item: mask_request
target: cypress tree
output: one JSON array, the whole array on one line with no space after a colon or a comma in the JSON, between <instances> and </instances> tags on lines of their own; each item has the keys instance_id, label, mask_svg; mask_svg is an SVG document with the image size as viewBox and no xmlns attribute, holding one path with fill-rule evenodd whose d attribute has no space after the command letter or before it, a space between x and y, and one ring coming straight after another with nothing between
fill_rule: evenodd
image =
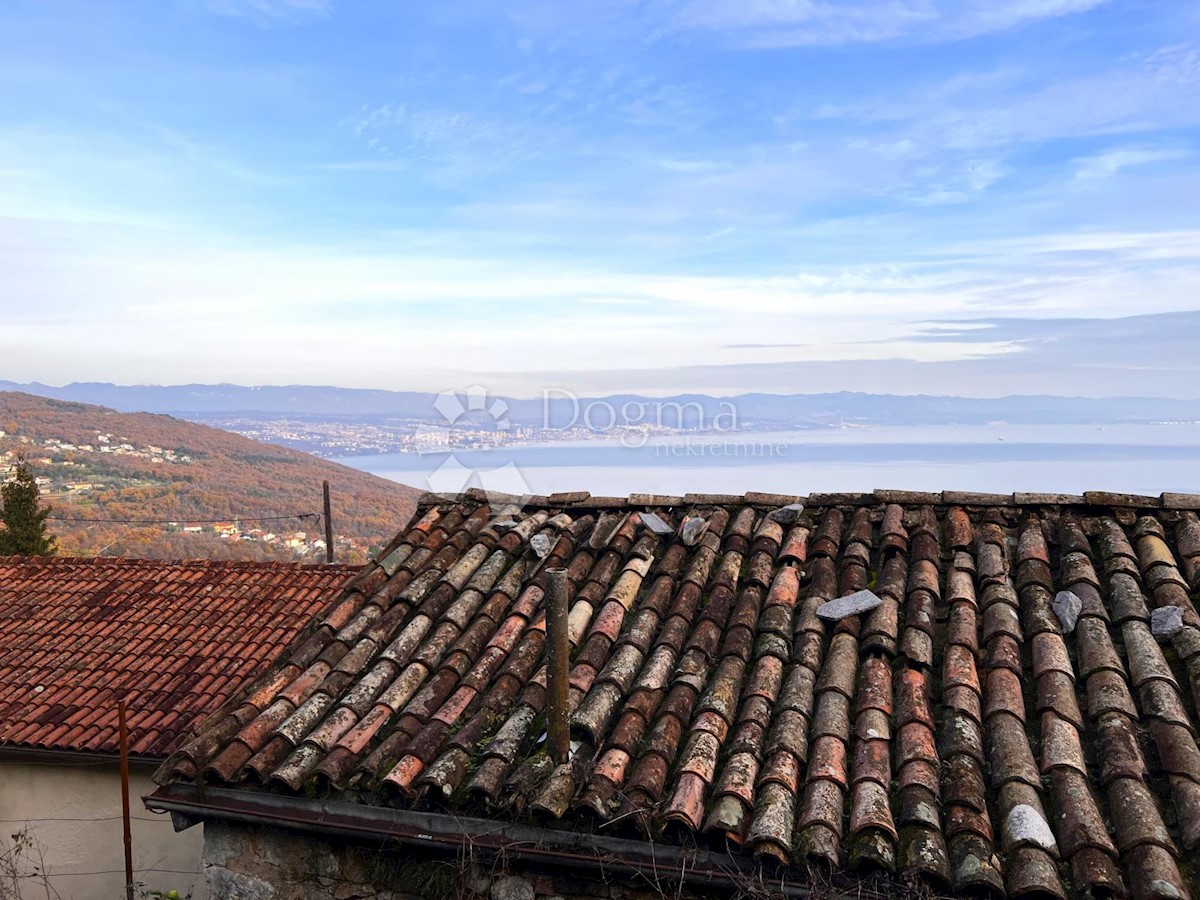
<instances>
[{"instance_id":1,"label":"cypress tree","mask_svg":"<svg viewBox=\"0 0 1200 900\"><path fill-rule=\"evenodd\" d=\"M50 556L54 554L56 539L48 534L45 522L50 512L50 507L42 508L39 502L39 490L34 476L23 458L18 458L12 478L0 486L0 555Z\"/></svg>"}]
</instances>

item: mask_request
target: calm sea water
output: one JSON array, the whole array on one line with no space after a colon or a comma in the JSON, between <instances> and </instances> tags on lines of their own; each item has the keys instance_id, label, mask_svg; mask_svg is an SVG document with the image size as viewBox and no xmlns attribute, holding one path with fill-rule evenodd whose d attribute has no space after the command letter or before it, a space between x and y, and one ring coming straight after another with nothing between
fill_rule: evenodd
<instances>
[{"instance_id":1,"label":"calm sea water","mask_svg":"<svg viewBox=\"0 0 1200 900\"><path fill-rule=\"evenodd\" d=\"M716 492L738 494L752 490L802 494L817 491L864 491L876 489L1081 492L1088 489L1154 494L1164 491L1200 492L1200 424L1139 426L889 426L793 432L725 434L661 439L640 447L625 447L612 440L532 445L483 451L458 451L450 462L453 474L479 473L495 487L519 477L533 494L582 489L597 494ZM449 461L449 454L358 456L339 462L421 489L430 487L429 478Z\"/></svg>"}]
</instances>

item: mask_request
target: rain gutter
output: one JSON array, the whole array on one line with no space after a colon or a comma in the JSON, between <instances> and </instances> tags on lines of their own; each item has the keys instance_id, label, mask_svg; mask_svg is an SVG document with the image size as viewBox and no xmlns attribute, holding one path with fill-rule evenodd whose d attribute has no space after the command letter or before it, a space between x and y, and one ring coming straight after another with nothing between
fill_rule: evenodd
<instances>
[{"instance_id":1,"label":"rain gutter","mask_svg":"<svg viewBox=\"0 0 1200 900\"><path fill-rule=\"evenodd\" d=\"M743 893L751 886L788 897L809 898L809 889L776 873L772 878L746 857L715 851L591 833L418 810L384 808L336 800L320 800L188 784L170 784L143 798L147 810L171 813L177 831L203 821L212 820L281 827L293 831L379 846L381 840L405 847L419 847L429 853L461 858L472 854L516 860L574 873L584 870L607 876L636 874L650 886L671 893L679 883Z\"/></svg>"}]
</instances>

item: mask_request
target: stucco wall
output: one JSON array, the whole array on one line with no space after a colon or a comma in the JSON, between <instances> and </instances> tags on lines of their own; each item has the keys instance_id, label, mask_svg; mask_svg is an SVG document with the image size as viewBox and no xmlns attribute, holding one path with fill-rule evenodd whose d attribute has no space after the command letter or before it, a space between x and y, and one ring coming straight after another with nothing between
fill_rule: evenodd
<instances>
[{"instance_id":1,"label":"stucco wall","mask_svg":"<svg viewBox=\"0 0 1200 900\"><path fill-rule=\"evenodd\" d=\"M211 900L453 900L659 900L666 895L674 900L712 900L720 894L707 891L704 897L672 885L655 886L636 876L615 874L610 880L535 871L493 861L437 859L402 849L348 845L268 827L212 822L206 823L204 857Z\"/></svg>"},{"instance_id":2,"label":"stucco wall","mask_svg":"<svg viewBox=\"0 0 1200 900\"><path fill-rule=\"evenodd\" d=\"M124 867L119 770L115 762L85 765L41 762L33 763L0 758L0 841L5 841L28 820L28 829L44 850L51 885L64 900L117 900L124 897ZM174 832L169 816L152 814L145 809L140 798L153 790L149 766L134 766L130 772L131 828L135 880L157 890L175 889L184 897L191 888L194 900L208 897L201 867L202 829L198 826L181 833ZM45 900L45 888L27 879L22 900Z\"/></svg>"}]
</instances>

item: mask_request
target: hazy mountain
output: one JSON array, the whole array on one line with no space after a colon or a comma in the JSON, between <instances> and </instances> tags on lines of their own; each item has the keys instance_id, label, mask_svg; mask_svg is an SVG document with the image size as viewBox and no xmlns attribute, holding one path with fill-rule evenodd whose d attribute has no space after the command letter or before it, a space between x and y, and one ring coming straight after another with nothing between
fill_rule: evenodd
<instances>
[{"instance_id":1,"label":"hazy mountain","mask_svg":"<svg viewBox=\"0 0 1200 900\"><path fill-rule=\"evenodd\" d=\"M735 409L740 424L763 427L853 423L890 424L975 424L997 421L1026 424L1127 423L1200 419L1200 401L1149 397L1078 398L1047 395L976 398L922 395L896 395L841 392L785 395L754 393L725 397L691 394L659 399L632 394L567 399L557 392L549 398L503 398L509 419L515 424L540 425L548 418L553 425L580 424L590 408L592 424L604 424L610 407L620 415L637 415L638 404L646 404L646 416L662 415L669 425L682 414L685 427ZM263 416L330 417L349 419L400 418L442 422L446 417L434 407L437 394L298 385L251 387L227 384L162 386L73 383L61 387L0 381L0 390L14 390L51 398L103 405L120 411L165 413L186 417L239 413Z\"/></svg>"}]
</instances>

